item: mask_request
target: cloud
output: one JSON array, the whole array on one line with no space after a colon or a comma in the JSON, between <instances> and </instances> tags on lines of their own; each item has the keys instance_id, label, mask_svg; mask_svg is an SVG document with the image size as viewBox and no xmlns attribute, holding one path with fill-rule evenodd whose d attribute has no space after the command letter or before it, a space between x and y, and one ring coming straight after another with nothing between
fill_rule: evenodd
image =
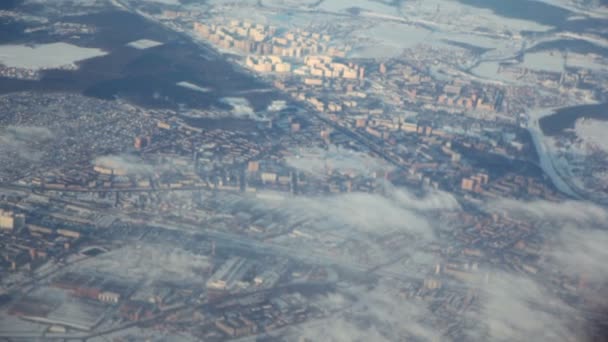
<instances>
[{"instance_id":1,"label":"cloud","mask_svg":"<svg viewBox=\"0 0 608 342\"><path fill-rule=\"evenodd\" d=\"M204 277L204 271L211 266L210 260L205 256L192 253L177 247L150 243L146 244L129 245L81 262L77 268L95 271L101 273L106 273L135 280L145 279L150 282L157 281L186 282L202 282Z\"/></svg>"},{"instance_id":2,"label":"cloud","mask_svg":"<svg viewBox=\"0 0 608 342\"><path fill-rule=\"evenodd\" d=\"M581 276L590 282L599 283L606 283L608 280L608 265L605 260L608 260L608 232L605 230L592 229L573 226L569 226L562 229L557 238L555 245L547 255L551 256L560 268L565 274Z\"/></svg>"},{"instance_id":3,"label":"cloud","mask_svg":"<svg viewBox=\"0 0 608 342\"><path fill-rule=\"evenodd\" d=\"M193 162L188 158L173 157L165 156L159 157L153 160L146 160L134 155L122 154L97 157L91 162L95 165L113 169L119 173L134 175L147 176L160 174L165 172L176 173L193 170Z\"/></svg>"},{"instance_id":4,"label":"cloud","mask_svg":"<svg viewBox=\"0 0 608 342\"><path fill-rule=\"evenodd\" d=\"M556 202L542 201L524 202L512 200L502 200L488 204L489 211L501 211L512 217L529 221L535 225L545 240L547 246L545 253L548 258L546 262L551 266L557 267L563 272L571 276L578 276L584 273L591 281L608 281L608 266L604 261L608 256L608 211L602 207L589 202L581 201L572 201Z\"/></svg>"},{"instance_id":5,"label":"cloud","mask_svg":"<svg viewBox=\"0 0 608 342\"><path fill-rule=\"evenodd\" d=\"M480 341L574 341L580 340L580 333L577 329L577 315L575 310L545 288L530 278L499 272L491 275L488 282L481 287L481 307L479 312L471 312L467 314L469 318L480 323L477 329L465 331L471 340Z\"/></svg>"},{"instance_id":6,"label":"cloud","mask_svg":"<svg viewBox=\"0 0 608 342\"><path fill-rule=\"evenodd\" d=\"M17 140L24 141L42 141L47 140L53 138L53 133L49 129L44 127L28 126L9 126L5 129L7 133Z\"/></svg>"},{"instance_id":7,"label":"cloud","mask_svg":"<svg viewBox=\"0 0 608 342\"><path fill-rule=\"evenodd\" d=\"M386 170L392 169L392 167L382 160L372 157L366 153L349 150L332 145L328 149L316 148L300 149L296 151L291 155L285 158L287 165L298 170L318 176L327 175L333 171L341 173L349 173L363 175L368 175L375 171L383 169Z\"/></svg>"},{"instance_id":8,"label":"cloud","mask_svg":"<svg viewBox=\"0 0 608 342\"><path fill-rule=\"evenodd\" d=\"M491 281L483 287L482 310L478 317L488 328L487 332L492 340L539 340L582 341L586 336L589 322L585 322L586 317L578 310L587 310L589 303L565 303L558 294L562 290L561 283L568 283L572 286L568 291L579 298L603 298L597 291L608 283L608 267L605 262L608 257L608 211L604 208L589 202L581 201L573 201L553 202L541 200L528 202L511 200L501 200L488 203L485 209L491 212L501 212L514 219L530 222L543 239L539 276L528 277L499 273L491 277ZM602 305L602 301L594 300L592 305ZM551 277L544 281L541 277Z\"/></svg>"},{"instance_id":9,"label":"cloud","mask_svg":"<svg viewBox=\"0 0 608 342\"><path fill-rule=\"evenodd\" d=\"M590 223L599 222L608 222L608 212L601 207L589 202L572 200L560 202L553 202L541 200L529 202L506 199L493 201L486 205L487 210L493 212L501 212L519 215L520 218L537 220L548 222L558 222L561 226L566 222Z\"/></svg>"},{"instance_id":10,"label":"cloud","mask_svg":"<svg viewBox=\"0 0 608 342\"><path fill-rule=\"evenodd\" d=\"M42 155L37 146L54 138L54 133L45 127L29 126L12 126L12 125L0 130L0 152L17 154L17 156L23 159L32 161L39 159Z\"/></svg>"},{"instance_id":11,"label":"cloud","mask_svg":"<svg viewBox=\"0 0 608 342\"><path fill-rule=\"evenodd\" d=\"M257 199L252 203L255 208L263 210L272 210L280 213L290 221L299 222L307 220L315 222L315 230L330 232L341 230L343 226L358 232L379 235L395 232L407 232L428 238L432 236L431 225L425 215L428 211L437 210L453 210L459 208L458 204L452 196L443 192L431 192L418 198L404 189L386 186L386 195L360 192L344 193L326 196L299 196L287 198L282 201L270 201Z\"/></svg>"},{"instance_id":12,"label":"cloud","mask_svg":"<svg viewBox=\"0 0 608 342\"><path fill-rule=\"evenodd\" d=\"M424 195L422 196L416 196L402 188L395 187L386 181L384 185L388 197L391 198L401 206L409 209L422 211L437 210L456 210L460 209L460 205L454 196L446 192L438 190L432 190Z\"/></svg>"},{"instance_id":13,"label":"cloud","mask_svg":"<svg viewBox=\"0 0 608 342\"><path fill-rule=\"evenodd\" d=\"M244 98L238 97L226 97L221 99L221 102L228 105L232 107L232 113L235 117L244 118L256 119L258 117L248 100Z\"/></svg>"},{"instance_id":14,"label":"cloud","mask_svg":"<svg viewBox=\"0 0 608 342\"><path fill-rule=\"evenodd\" d=\"M342 307L329 317L320 321L311 322L289 331L285 340L290 340L296 337L304 341L326 341L330 342L363 341L446 341L446 338L441 336L438 329L430 324L431 313L426 306L424 302L400 297L397 289L387 284L380 283L372 288L355 287L347 289L349 299L342 299ZM334 299L322 297L317 299L323 307L327 307L326 302Z\"/></svg>"},{"instance_id":15,"label":"cloud","mask_svg":"<svg viewBox=\"0 0 608 342\"><path fill-rule=\"evenodd\" d=\"M436 218L438 211L451 211L458 207L447 194L431 192L418 198L404 189L393 188L383 194L358 192L319 196L304 196L286 197L281 202L255 198L247 200L245 205L237 205L240 211L249 212L261 222L255 224L260 226L271 225L282 227L272 232L266 241L279 245L292 251L294 256L302 256L303 260L311 260L329 265L333 265L358 272L363 270L377 275L406 280L416 279L421 280L430 272L438 261L432 247L439 239L435 232L440 224ZM282 234L276 231L283 229Z\"/></svg>"},{"instance_id":16,"label":"cloud","mask_svg":"<svg viewBox=\"0 0 608 342\"><path fill-rule=\"evenodd\" d=\"M119 155L114 155L98 157L94 159L93 164L97 166L100 166L112 169L119 173L123 173L133 175L150 175L154 173L154 167L140 158L136 156L124 154Z\"/></svg>"}]
</instances>

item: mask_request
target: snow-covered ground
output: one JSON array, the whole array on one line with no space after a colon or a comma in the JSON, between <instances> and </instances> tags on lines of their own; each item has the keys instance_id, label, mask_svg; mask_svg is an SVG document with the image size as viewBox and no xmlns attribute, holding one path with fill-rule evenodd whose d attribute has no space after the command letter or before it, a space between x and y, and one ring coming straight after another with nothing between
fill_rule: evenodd
<instances>
[{"instance_id":1,"label":"snow-covered ground","mask_svg":"<svg viewBox=\"0 0 608 342\"><path fill-rule=\"evenodd\" d=\"M360 37L371 41L358 47L351 53L351 57L376 58L385 58L397 55L406 48L412 48L420 44L429 42L430 30L401 23L389 22L381 22L370 28L366 28L352 33Z\"/></svg>"},{"instance_id":2,"label":"snow-covered ground","mask_svg":"<svg viewBox=\"0 0 608 342\"><path fill-rule=\"evenodd\" d=\"M141 40L134 41L127 44L127 46L142 50L145 49L152 48L158 46L163 45L163 43L157 41L146 39L139 39Z\"/></svg>"},{"instance_id":3,"label":"snow-covered ground","mask_svg":"<svg viewBox=\"0 0 608 342\"><path fill-rule=\"evenodd\" d=\"M608 131L608 122L604 121L597 120L591 119L579 119L575 124L575 131L577 136L586 144L593 148L598 148L608 153L608 138L606 134Z\"/></svg>"},{"instance_id":4,"label":"snow-covered ground","mask_svg":"<svg viewBox=\"0 0 608 342\"><path fill-rule=\"evenodd\" d=\"M595 151L599 150L608 153L608 140L605 133L608 129L608 122L591 119L580 119L576 122L574 130L579 140L559 145L557 138L544 136L539 126L539 120L543 117L553 114L556 109L539 109L529 112L529 118L528 127L540 159L540 165L558 189L563 192L579 199L584 196L594 200L605 201L606 195L589 186L590 182L604 182L608 180L605 173L594 172L591 177L588 172L594 168L592 163L598 162L587 159ZM576 170L582 165L582 169Z\"/></svg>"},{"instance_id":5,"label":"snow-covered ground","mask_svg":"<svg viewBox=\"0 0 608 342\"><path fill-rule=\"evenodd\" d=\"M21 45L0 45L0 63L6 66L39 70L40 69L48 69L64 67L76 68L76 62L95 57L102 56L106 54L103 50L92 48L85 48L70 44L61 42L33 46Z\"/></svg>"},{"instance_id":6,"label":"snow-covered ground","mask_svg":"<svg viewBox=\"0 0 608 342\"><path fill-rule=\"evenodd\" d=\"M339 0L325 0L318 6L316 8L327 11L336 12L341 12L345 11L350 8L358 8L362 10L379 13L390 15L395 15L395 7L383 4L384 3L379 2L364 0L351 0L347 1Z\"/></svg>"},{"instance_id":7,"label":"snow-covered ground","mask_svg":"<svg viewBox=\"0 0 608 342\"><path fill-rule=\"evenodd\" d=\"M484 79L501 81L509 83L515 82L515 80L511 74L499 73L500 63L496 61L485 61L487 62L482 62L472 69L471 68L471 73L474 75Z\"/></svg>"},{"instance_id":8,"label":"snow-covered ground","mask_svg":"<svg viewBox=\"0 0 608 342\"><path fill-rule=\"evenodd\" d=\"M558 72L562 72L564 69L564 58L561 53L557 52L540 52L536 53L525 53L524 60L521 66L525 67L525 68L543 71Z\"/></svg>"}]
</instances>

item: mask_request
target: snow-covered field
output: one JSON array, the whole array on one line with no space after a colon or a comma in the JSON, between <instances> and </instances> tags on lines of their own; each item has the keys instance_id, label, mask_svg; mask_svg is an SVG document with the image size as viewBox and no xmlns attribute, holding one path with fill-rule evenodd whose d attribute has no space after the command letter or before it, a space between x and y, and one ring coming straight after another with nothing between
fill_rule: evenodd
<instances>
[{"instance_id":1,"label":"snow-covered field","mask_svg":"<svg viewBox=\"0 0 608 342\"><path fill-rule=\"evenodd\" d=\"M557 72L562 72L564 69L564 58L561 53L557 52L540 52L536 53L526 53L523 60L522 66L531 69L544 71Z\"/></svg>"},{"instance_id":2,"label":"snow-covered field","mask_svg":"<svg viewBox=\"0 0 608 342\"><path fill-rule=\"evenodd\" d=\"M575 130L576 134L583 142L591 147L600 149L608 153L608 138L606 134L608 131L608 122L604 121L589 119L579 119L575 124Z\"/></svg>"},{"instance_id":3,"label":"snow-covered field","mask_svg":"<svg viewBox=\"0 0 608 342\"><path fill-rule=\"evenodd\" d=\"M145 49L152 48L158 46L163 45L163 43L152 40L146 39L139 39L141 40L134 41L127 44L127 46L142 50Z\"/></svg>"},{"instance_id":4,"label":"snow-covered field","mask_svg":"<svg viewBox=\"0 0 608 342\"><path fill-rule=\"evenodd\" d=\"M395 15L395 7L383 4L384 3L379 2L364 0L352 0L348 1L338 0L326 0L321 3L317 8L322 10L334 12L341 12L345 11L350 8L358 8L362 10L379 13L390 15Z\"/></svg>"},{"instance_id":5,"label":"snow-covered field","mask_svg":"<svg viewBox=\"0 0 608 342\"><path fill-rule=\"evenodd\" d=\"M367 28L352 32L358 36L371 41L360 46L351 53L351 57L376 58L384 58L398 55L403 49L412 48L420 44L429 42L430 30L401 23L387 22L381 22L371 28Z\"/></svg>"},{"instance_id":6,"label":"snow-covered field","mask_svg":"<svg viewBox=\"0 0 608 342\"><path fill-rule=\"evenodd\" d=\"M70 44L61 42L33 46L19 45L0 45L0 62L6 66L39 70L40 69L49 69L63 67L76 68L76 62L91 58L105 55L107 53L100 49L90 48L85 48Z\"/></svg>"}]
</instances>

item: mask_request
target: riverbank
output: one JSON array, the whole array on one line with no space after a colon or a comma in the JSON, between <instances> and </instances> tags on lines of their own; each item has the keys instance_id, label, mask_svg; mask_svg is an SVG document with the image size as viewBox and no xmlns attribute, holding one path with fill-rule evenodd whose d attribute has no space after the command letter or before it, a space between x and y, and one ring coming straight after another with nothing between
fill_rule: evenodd
<instances>
[{"instance_id":1,"label":"riverbank","mask_svg":"<svg viewBox=\"0 0 608 342\"><path fill-rule=\"evenodd\" d=\"M528 129L532 138L535 148L539 157L539 162L541 167L551 180L554 185L558 190L567 195L577 199L582 199L580 192L572 183L565 179L573 177L567 173L569 172L558 166L558 163L555 159L555 153L548 138L543 134L539 123L542 118L553 114L559 108L540 108L532 110L528 114Z\"/></svg>"}]
</instances>

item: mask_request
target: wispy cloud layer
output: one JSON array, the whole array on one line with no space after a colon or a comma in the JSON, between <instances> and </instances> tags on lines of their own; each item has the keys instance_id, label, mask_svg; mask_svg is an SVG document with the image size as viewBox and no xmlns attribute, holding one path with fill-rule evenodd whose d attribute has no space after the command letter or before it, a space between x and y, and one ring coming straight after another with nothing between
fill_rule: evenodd
<instances>
[{"instance_id":1,"label":"wispy cloud layer","mask_svg":"<svg viewBox=\"0 0 608 342\"><path fill-rule=\"evenodd\" d=\"M466 332L472 340L481 341L533 341L577 341L577 332L574 328L576 315L575 311L537 282L528 277L499 272L491 275L487 283L481 287L481 308L479 313L469 313L470 318L479 322L478 328Z\"/></svg>"},{"instance_id":2,"label":"wispy cloud layer","mask_svg":"<svg viewBox=\"0 0 608 342\"><path fill-rule=\"evenodd\" d=\"M108 168L121 171L127 174L138 175L150 175L154 173L154 168L150 164L135 156L124 154L120 155L116 155L104 156L96 158L93 162L94 165L102 166Z\"/></svg>"},{"instance_id":3,"label":"wispy cloud layer","mask_svg":"<svg viewBox=\"0 0 608 342\"><path fill-rule=\"evenodd\" d=\"M93 259L86 260L79 264L78 268L104 273L109 273L134 280L188 282L202 282L204 271L211 266L210 260L205 256L197 255L179 248L155 244L142 244L137 246L126 246L101 255Z\"/></svg>"},{"instance_id":4,"label":"wispy cloud layer","mask_svg":"<svg viewBox=\"0 0 608 342\"><path fill-rule=\"evenodd\" d=\"M35 160L41 157L41 153L37 147L37 145L51 140L54 136L53 132L44 127L30 126L8 126L3 129L0 128L0 151L4 151L4 153L16 153L18 157L28 160Z\"/></svg>"},{"instance_id":5,"label":"wispy cloud layer","mask_svg":"<svg viewBox=\"0 0 608 342\"><path fill-rule=\"evenodd\" d=\"M301 149L293 152L293 155L287 157L286 160L287 165L303 172L309 173L317 176L326 175L334 171L340 173L349 173L361 175L367 175L371 173L382 169L387 170L392 168L381 159L374 158L365 153L345 149L332 145L327 150L319 148L315 148Z\"/></svg>"},{"instance_id":6,"label":"wispy cloud layer","mask_svg":"<svg viewBox=\"0 0 608 342\"><path fill-rule=\"evenodd\" d=\"M296 337L307 341L329 341L333 342L364 341L444 341L437 329L430 324L432 315L423 302L404 299L398 296L398 291L388 284L380 284L370 289L357 287L348 289L349 298L356 298L351 302L343 305L345 309L326 320L313 322L292 330L286 335L286 341ZM321 303L331 298L320 298Z\"/></svg>"}]
</instances>

